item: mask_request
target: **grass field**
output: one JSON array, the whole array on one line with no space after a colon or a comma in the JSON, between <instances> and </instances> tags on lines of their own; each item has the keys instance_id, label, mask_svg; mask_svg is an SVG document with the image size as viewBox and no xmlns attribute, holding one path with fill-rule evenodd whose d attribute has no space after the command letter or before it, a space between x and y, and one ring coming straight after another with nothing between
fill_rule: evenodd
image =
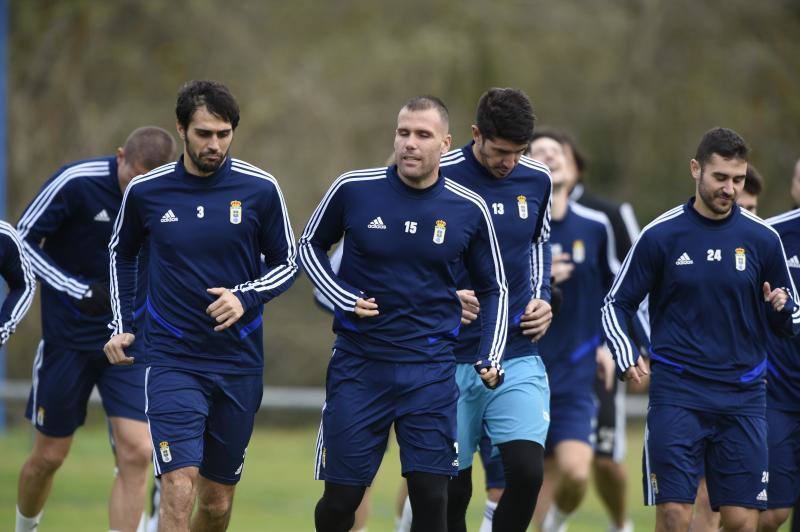
<instances>
[{"instance_id":1,"label":"grass field","mask_svg":"<svg viewBox=\"0 0 800 532\"><path fill-rule=\"evenodd\" d=\"M230 531L313 531L313 509L322 489L322 484L313 480L313 461L316 427L309 426L302 428L257 428L250 445L242 481L237 489ZM76 436L70 456L58 474L40 527L40 531L107 531L106 501L113 470L113 464L104 426L96 423L80 430ZM0 439L0 531L13 529L17 475L31 445L31 430L26 426L16 426ZM400 478L397 448L393 443L383 463L373 489L372 517L369 522L369 532L392 531L395 493ZM654 513L641 504L640 461L642 426L633 424L628 430L629 509L637 530L653 530ZM595 494L591 491L585 502L570 522L569 532L596 532L605 530L607 519ZM476 488L469 511L468 524L471 530L478 528L483 508L484 498L479 487L483 485L482 471L476 466L474 484Z\"/></svg>"}]
</instances>

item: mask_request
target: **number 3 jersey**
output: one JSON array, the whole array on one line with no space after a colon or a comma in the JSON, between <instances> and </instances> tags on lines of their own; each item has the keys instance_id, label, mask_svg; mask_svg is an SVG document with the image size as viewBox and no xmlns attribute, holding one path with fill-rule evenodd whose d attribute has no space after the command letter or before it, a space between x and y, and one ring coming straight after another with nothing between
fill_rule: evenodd
<instances>
[{"instance_id":1,"label":"number 3 jersey","mask_svg":"<svg viewBox=\"0 0 800 532\"><path fill-rule=\"evenodd\" d=\"M791 298L782 312L776 312L764 299L762 285L768 281L772 288L784 287L796 297L780 236L761 219L736 206L727 218L718 221L705 218L694 209L692 200L664 213L646 227L626 257L619 274L606 298L602 318L608 345L615 357L620 373L636 363L638 356L626 327L642 299L649 293L652 373L651 404L668 404L714 412L764 416L765 400L764 378L767 361L767 334L790 336L800 332L800 309Z\"/></svg>"},{"instance_id":2,"label":"number 3 jersey","mask_svg":"<svg viewBox=\"0 0 800 532\"><path fill-rule=\"evenodd\" d=\"M111 293L114 321L110 324L115 334L132 331L133 303L138 254L145 244L149 252L144 332L147 364L152 365L237 374L257 374L263 371L262 318L263 305L290 287L296 274L296 248L283 197L277 182L271 175L245 162L228 157L221 167L209 177L198 177L187 172L181 159L134 179L126 190L110 243ZM206 313L206 308L219 297L206 291L215 287L229 288L242 303L244 314L234 325L222 331L214 331L217 322Z\"/></svg>"},{"instance_id":3,"label":"number 3 jersey","mask_svg":"<svg viewBox=\"0 0 800 532\"><path fill-rule=\"evenodd\" d=\"M481 303L485 322L479 349L474 350L472 362L479 360L499 363L505 343L508 306L507 289L499 248L486 204L477 194L441 176L432 186L421 190L407 186L398 176L396 166L348 172L334 182L309 220L300 242L300 256L305 269L314 284L334 305L335 348L364 357L395 362L452 362L454 345L459 330L461 307L456 292L457 273L465 264ZM358 298L375 298L379 312L377 316L360 318L353 313ZM327 255L329 248L345 234L340 268L334 273Z\"/></svg>"}]
</instances>

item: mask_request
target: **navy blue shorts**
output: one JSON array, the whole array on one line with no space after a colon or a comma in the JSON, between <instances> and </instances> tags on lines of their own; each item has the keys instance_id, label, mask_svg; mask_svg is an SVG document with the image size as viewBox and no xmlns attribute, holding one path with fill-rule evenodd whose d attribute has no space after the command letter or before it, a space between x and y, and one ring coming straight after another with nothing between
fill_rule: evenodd
<instances>
[{"instance_id":1,"label":"navy blue shorts","mask_svg":"<svg viewBox=\"0 0 800 532\"><path fill-rule=\"evenodd\" d=\"M505 489L505 481L502 460L499 452L495 452L495 448L492 444L488 435L484 432L479 442L479 450L482 463L485 473L486 489Z\"/></svg>"},{"instance_id":2,"label":"navy blue shorts","mask_svg":"<svg viewBox=\"0 0 800 532\"><path fill-rule=\"evenodd\" d=\"M146 420L145 412L144 377L145 369L141 363L128 366L116 366L109 363L103 351L80 351L56 346L40 341L34 361L32 376L32 387L26 409L26 416L43 435L54 437L69 437L85 422L88 401L94 386L98 388L107 417L119 417L142 421Z\"/></svg>"},{"instance_id":3,"label":"navy blue shorts","mask_svg":"<svg viewBox=\"0 0 800 532\"><path fill-rule=\"evenodd\" d=\"M800 497L800 412L789 412L776 410L767 408L767 415L769 451L769 467L768 508L791 508Z\"/></svg>"},{"instance_id":4,"label":"navy blue shorts","mask_svg":"<svg viewBox=\"0 0 800 532\"><path fill-rule=\"evenodd\" d=\"M643 484L645 505L673 502L694 504L699 480L704 468L712 510L719 511L719 506L733 506L763 510L767 508L768 467L767 444L767 423L764 417L704 412L674 405L651 405L648 411L643 458Z\"/></svg>"},{"instance_id":5,"label":"navy blue shorts","mask_svg":"<svg viewBox=\"0 0 800 532\"><path fill-rule=\"evenodd\" d=\"M565 440L577 440L594 447L595 441L597 416L598 408L592 390L586 390L586 394L562 396L551 396L550 407L550 415L551 419L545 446L546 454L551 455L556 445Z\"/></svg>"},{"instance_id":6,"label":"navy blue shorts","mask_svg":"<svg viewBox=\"0 0 800 532\"><path fill-rule=\"evenodd\" d=\"M372 482L380 464L387 444L390 427L394 423L399 449L403 476L415 471L452 476L457 475L458 469L456 442L456 407L458 395L454 363L397 363L369 359L335 349L328 368L326 383L326 397L316 449L315 478L343 485L368 486Z\"/></svg>"},{"instance_id":7,"label":"navy blue shorts","mask_svg":"<svg viewBox=\"0 0 800 532\"><path fill-rule=\"evenodd\" d=\"M255 415L260 406L263 390L263 380L261 375L202 374L179 369L155 366L146 368L146 410L154 451L155 474L159 478L163 473L189 466L197 466L201 475L220 484L236 484L241 478L247 446L252 433Z\"/></svg>"}]
</instances>

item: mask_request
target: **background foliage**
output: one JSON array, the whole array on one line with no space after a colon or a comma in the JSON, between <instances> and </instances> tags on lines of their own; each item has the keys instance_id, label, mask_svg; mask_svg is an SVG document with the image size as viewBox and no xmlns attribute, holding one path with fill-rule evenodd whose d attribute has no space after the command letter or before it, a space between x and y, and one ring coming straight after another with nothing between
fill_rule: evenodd
<instances>
[{"instance_id":1,"label":"background foliage","mask_svg":"<svg viewBox=\"0 0 800 532\"><path fill-rule=\"evenodd\" d=\"M786 0L673 0L547 1L409 0L402 2L330 0L263 1L159 0L14 0L10 2L9 157L9 218L14 222L43 181L65 161L111 153L134 128L148 123L173 128L175 93L188 78L212 78L228 83L240 101L243 118L234 143L235 155L267 169L281 181L297 234L331 180L348 169L380 165L390 151L396 112L408 97L424 92L442 96L451 108L455 143L466 143L476 100L491 85L522 87L532 98L540 123L571 130L590 156L589 187L604 194L633 202L643 224L693 193L687 165L701 133L718 124L737 129L753 146L753 160L768 180L761 213L768 215L789 208L788 187L791 168L800 151L800 4ZM266 308L267 383L321 385L331 340L329 317L313 308L308 281L300 278L293 289ZM9 376L26 378L39 333L38 310L32 311L9 346Z\"/></svg>"}]
</instances>

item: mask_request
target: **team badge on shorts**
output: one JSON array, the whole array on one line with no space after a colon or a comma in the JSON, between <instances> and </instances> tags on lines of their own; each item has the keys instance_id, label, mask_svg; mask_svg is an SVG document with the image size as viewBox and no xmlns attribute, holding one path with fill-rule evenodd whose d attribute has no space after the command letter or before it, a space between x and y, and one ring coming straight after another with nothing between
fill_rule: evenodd
<instances>
[{"instance_id":1,"label":"team badge on shorts","mask_svg":"<svg viewBox=\"0 0 800 532\"><path fill-rule=\"evenodd\" d=\"M650 483L652 490L654 494L658 494L658 488L657 477L655 473L651 473L650 476Z\"/></svg>"},{"instance_id":2,"label":"team badge on shorts","mask_svg":"<svg viewBox=\"0 0 800 532\"><path fill-rule=\"evenodd\" d=\"M573 242L572 251L572 258L573 262L578 263L583 263L585 260L585 246L583 240L578 239Z\"/></svg>"},{"instance_id":3,"label":"team badge on shorts","mask_svg":"<svg viewBox=\"0 0 800 532\"><path fill-rule=\"evenodd\" d=\"M437 220L436 223L433 238L433 242L437 244L443 244L445 236L446 228L446 222L443 220Z\"/></svg>"},{"instance_id":4,"label":"team badge on shorts","mask_svg":"<svg viewBox=\"0 0 800 532\"><path fill-rule=\"evenodd\" d=\"M735 248L735 262L736 270L740 271L744 271L746 267L746 257L744 248Z\"/></svg>"},{"instance_id":5,"label":"team badge on shorts","mask_svg":"<svg viewBox=\"0 0 800 532\"><path fill-rule=\"evenodd\" d=\"M161 458L164 463L168 463L172 461L172 458L168 442L162 441L159 445Z\"/></svg>"},{"instance_id":6,"label":"team badge on shorts","mask_svg":"<svg viewBox=\"0 0 800 532\"><path fill-rule=\"evenodd\" d=\"M37 410L36 419L36 424L43 426L44 424L45 412L45 408L41 406L39 406Z\"/></svg>"},{"instance_id":7,"label":"team badge on shorts","mask_svg":"<svg viewBox=\"0 0 800 532\"><path fill-rule=\"evenodd\" d=\"M242 205L240 201L235 200L230 202L230 223L235 224L240 224L242 220Z\"/></svg>"},{"instance_id":8,"label":"team badge on shorts","mask_svg":"<svg viewBox=\"0 0 800 532\"><path fill-rule=\"evenodd\" d=\"M522 195L517 196L518 206L518 210L520 218L524 219L528 219L528 208L527 203L526 196Z\"/></svg>"}]
</instances>

